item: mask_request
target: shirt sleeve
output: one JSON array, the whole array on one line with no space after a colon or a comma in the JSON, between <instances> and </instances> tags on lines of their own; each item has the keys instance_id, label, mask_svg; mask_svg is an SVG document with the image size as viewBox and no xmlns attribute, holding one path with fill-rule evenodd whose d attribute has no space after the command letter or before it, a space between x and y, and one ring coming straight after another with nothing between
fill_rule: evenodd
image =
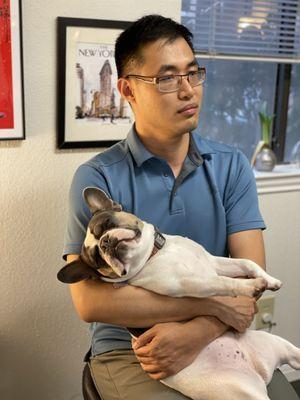
<instances>
[{"instance_id":1,"label":"shirt sleeve","mask_svg":"<svg viewBox=\"0 0 300 400\"><path fill-rule=\"evenodd\" d=\"M257 191L255 178L249 162L245 155L238 149L233 156L228 182L225 193L225 206L227 226L227 235L240 231L256 229L265 229L266 227L260 212L259 208Z\"/></svg>"},{"instance_id":2,"label":"shirt sleeve","mask_svg":"<svg viewBox=\"0 0 300 400\"><path fill-rule=\"evenodd\" d=\"M67 254L80 254L82 245L85 239L87 226L91 216L90 210L85 202L83 195L83 190L87 187L96 187L101 189L107 193L110 197L108 186L105 178L101 171L88 164L82 164L77 170L74 175L69 192L69 205L67 226L63 251L63 258L66 259Z\"/></svg>"}]
</instances>

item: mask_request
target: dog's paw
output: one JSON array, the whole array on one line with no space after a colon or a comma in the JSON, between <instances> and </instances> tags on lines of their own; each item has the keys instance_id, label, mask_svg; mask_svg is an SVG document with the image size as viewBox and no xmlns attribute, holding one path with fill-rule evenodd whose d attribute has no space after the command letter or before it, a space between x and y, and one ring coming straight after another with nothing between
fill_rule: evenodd
<instances>
[{"instance_id":1,"label":"dog's paw","mask_svg":"<svg viewBox=\"0 0 300 400\"><path fill-rule=\"evenodd\" d=\"M262 293L262 292L266 290L267 286L267 281L263 278L260 277L260 278L246 280L246 284L247 286L245 291L245 295L251 297L255 297Z\"/></svg>"},{"instance_id":2,"label":"dog's paw","mask_svg":"<svg viewBox=\"0 0 300 400\"><path fill-rule=\"evenodd\" d=\"M280 289L282 286L282 282L280 280L276 279L272 278L274 279L268 280L267 285L267 289L272 291L276 291Z\"/></svg>"},{"instance_id":3,"label":"dog's paw","mask_svg":"<svg viewBox=\"0 0 300 400\"><path fill-rule=\"evenodd\" d=\"M253 280L254 282L254 286L255 296L266 290L267 286L267 281L263 278L257 278Z\"/></svg>"}]
</instances>

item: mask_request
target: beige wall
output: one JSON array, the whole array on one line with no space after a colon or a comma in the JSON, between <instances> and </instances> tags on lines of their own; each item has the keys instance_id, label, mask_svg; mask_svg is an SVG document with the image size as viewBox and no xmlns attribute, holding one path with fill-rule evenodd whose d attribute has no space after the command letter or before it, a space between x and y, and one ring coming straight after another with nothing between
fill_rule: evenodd
<instances>
[{"instance_id":1,"label":"beige wall","mask_svg":"<svg viewBox=\"0 0 300 400\"><path fill-rule=\"evenodd\" d=\"M1 253L0 306L0 398L4 400L81 400L80 390L82 365L81 360L89 345L88 327L79 320L72 307L67 287L57 282L55 273L62 264L61 256L67 209L67 195L71 178L76 167L96 153L88 150L60 151L55 149L56 135L56 17L61 16L102 19L133 20L147 13L158 13L179 19L180 0L157 0L145 1L123 0L51 0L23 0L23 27L26 125L26 140L22 142L0 142L0 205L1 209L0 228L4 248Z\"/></svg>"},{"instance_id":2,"label":"beige wall","mask_svg":"<svg viewBox=\"0 0 300 400\"><path fill-rule=\"evenodd\" d=\"M60 257L66 221L67 193L72 175L76 167L96 153L88 150L59 151L55 150L56 132L56 16L63 16L89 18L131 20L150 12L157 12L179 19L180 0L125 1L119 0L88 0L84 2L77 0L23 0L24 73L25 79L26 142L0 142L0 205L1 209L0 228L4 248L1 254L0 304L0 343L1 349L0 398L7 400L80 400L81 359L89 344L88 327L79 320L72 307L67 287L56 281L56 273L62 262ZM263 195L260 200L269 228L266 237L270 269L285 281L285 286L278 298L277 308L278 312L277 330L300 346L299 295L296 285L299 280L299 252L295 239L300 237L300 222L295 217L295 211L299 202L299 191L293 194Z\"/></svg>"},{"instance_id":3,"label":"beige wall","mask_svg":"<svg viewBox=\"0 0 300 400\"><path fill-rule=\"evenodd\" d=\"M266 223L267 229L264 234L267 258L267 268L270 273L282 280L283 286L280 291L275 294L274 322L278 324L273 328L272 332L281 336L289 340L300 348L300 320L299 315L300 311L300 191L292 191L269 194L261 194L259 197L260 207ZM292 372L287 368L282 369L286 374L289 380L293 380L300 379L300 371ZM269 291L266 295L270 295Z\"/></svg>"}]
</instances>

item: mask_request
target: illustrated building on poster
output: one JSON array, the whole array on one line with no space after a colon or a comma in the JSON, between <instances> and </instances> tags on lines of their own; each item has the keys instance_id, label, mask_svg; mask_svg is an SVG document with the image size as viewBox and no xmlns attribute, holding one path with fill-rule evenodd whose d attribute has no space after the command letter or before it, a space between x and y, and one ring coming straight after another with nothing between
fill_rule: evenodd
<instances>
[{"instance_id":1,"label":"illustrated building on poster","mask_svg":"<svg viewBox=\"0 0 300 400\"><path fill-rule=\"evenodd\" d=\"M77 88L75 118L78 120L92 120L97 119L104 123L131 123L131 116L129 104L121 97L117 90L117 75L114 60L113 49L108 45L103 45L87 44L79 43L78 60L76 64Z\"/></svg>"},{"instance_id":2,"label":"illustrated building on poster","mask_svg":"<svg viewBox=\"0 0 300 400\"><path fill-rule=\"evenodd\" d=\"M103 114L110 114L111 112L111 98L113 94L112 89L112 84L111 80L112 76L112 70L110 64L108 60L106 60L100 72L100 115Z\"/></svg>"},{"instance_id":3,"label":"illustrated building on poster","mask_svg":"<svg viewBox=\"0 0 300 400\"><path fill-rule=\"evenodd\" d=\"M78 87L76 104L85 112L84 107L85 103L84 94L84 73L83 69L78 62L76 65L76 69L78 80Z\"/></svg>"}]
</instances>

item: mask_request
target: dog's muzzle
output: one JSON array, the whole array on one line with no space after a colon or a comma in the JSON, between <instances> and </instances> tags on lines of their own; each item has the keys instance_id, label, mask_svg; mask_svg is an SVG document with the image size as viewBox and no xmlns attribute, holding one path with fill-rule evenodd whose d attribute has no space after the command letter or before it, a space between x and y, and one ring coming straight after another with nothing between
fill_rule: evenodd
<instances>
[{"instance_id":1,"label":"dog's muzzle","mask_svg":"<svg viewBox=\"0 0 300 400\"><path fill-rule=\"evenodd\" d=\"M114 229L107 232L100 238L99 245L101 253L109 255L118 258L121 262L125 258L131 242L136 241L141 237L141 231L137 229L138 230L126 229Z\"/></svg>"},{"instance_id":2,"label":"dog's muzzle","mask_svg":"<svg viewBox=\"0 0 300 400\"><path fill-rule=\"evenodd\" d=\"M114 249L115 249L119 242L119 240L108 233L105 234L105 235L101 237L99 244L100 248L103 252L110 252Z\"/></svg>"}]
</instances>

